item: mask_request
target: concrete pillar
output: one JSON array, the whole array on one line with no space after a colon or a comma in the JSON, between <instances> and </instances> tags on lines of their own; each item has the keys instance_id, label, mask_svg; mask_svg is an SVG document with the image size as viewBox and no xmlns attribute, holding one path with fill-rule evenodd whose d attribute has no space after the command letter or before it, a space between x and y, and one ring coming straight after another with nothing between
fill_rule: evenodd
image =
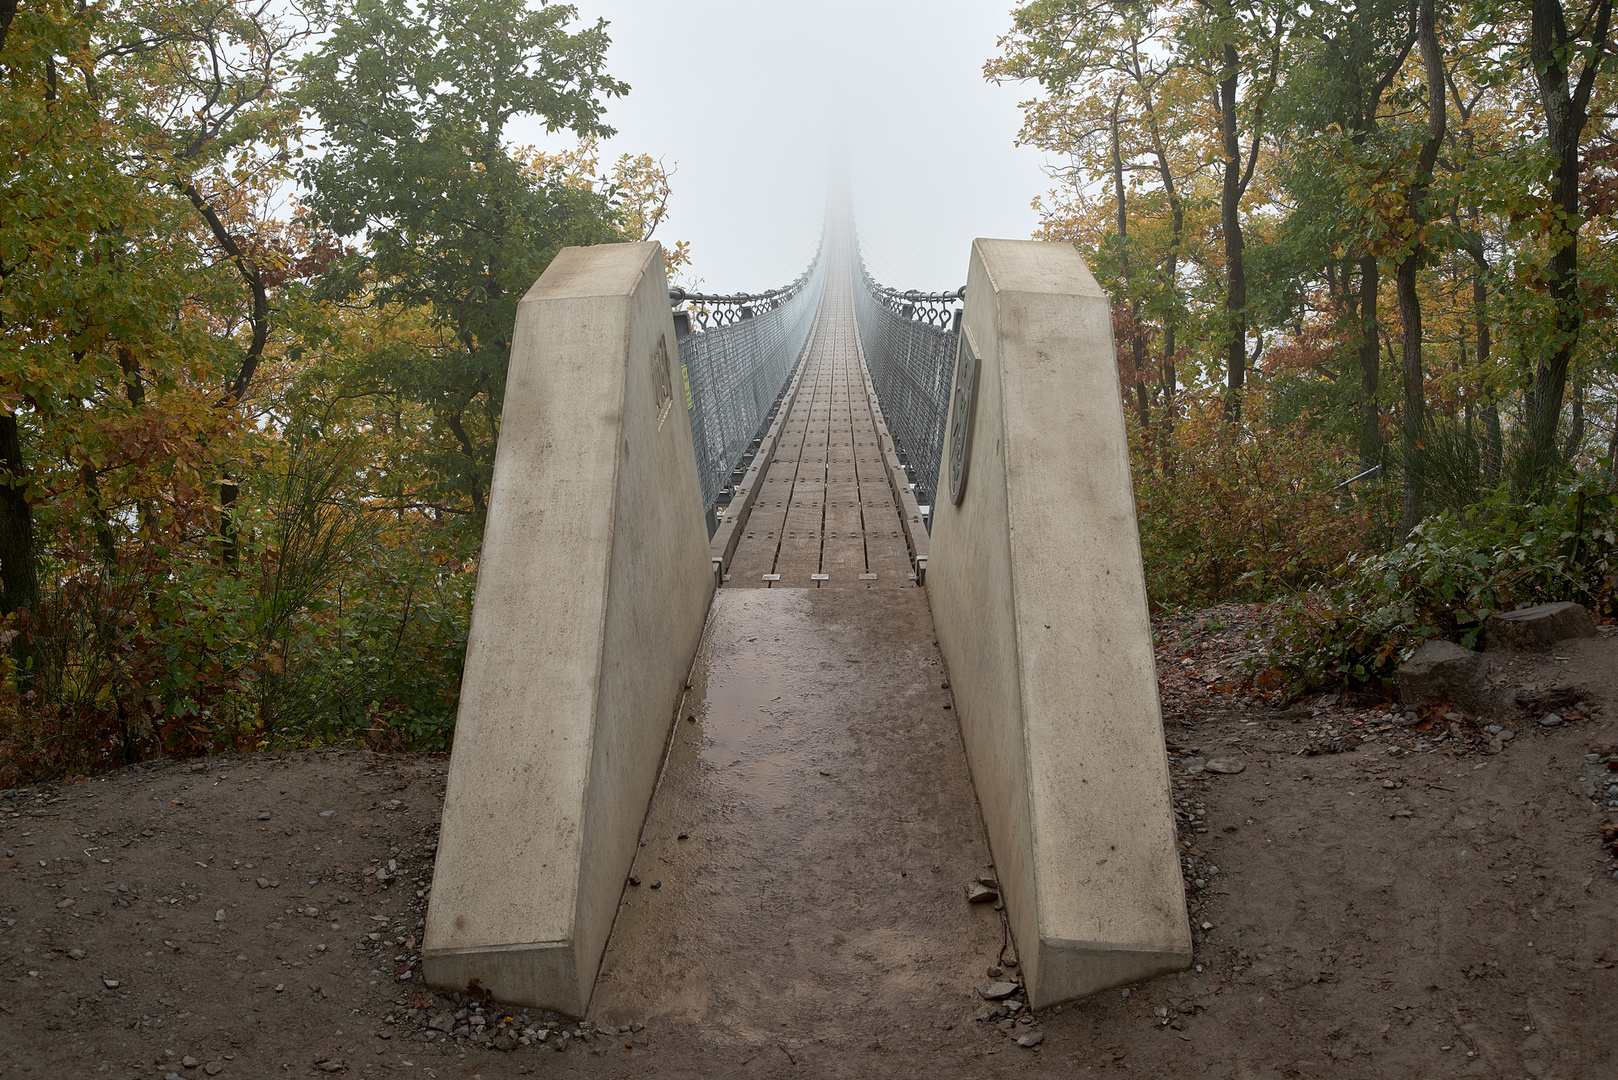
<instances>
[{"instance_id":1,"label":"concrete pillar","mask_svg":"<svg viewBox=\"0 0 1618 1080\"><path fill-rule=\"evenodd\" d=\"M963 341L934 510L927 586L966 748L1031 1003L1038 1008L1188 966L1191 942L1178 856L1109 303L1077 252L1068 244L979 239L973 245L965 303ZM967 383L967 348L979 359L974 397ZM958 503L951 494L951 475L965 466Z\"/></svg>"},{"instance_id":2,"label":"concrete pillar","mask_svg":"<svg viewBox=\"0 0 1618 1080\"><path fill-rule=\"evenodd\" d=\"M425 980L435 987L464 990L474 980L501 1001L584 1014L663 755L671 721L702 632L713 583L703 512L660 245L642 243L563 249L523 299L517 318L423 951Z\"/></svg>"}]
</instances>

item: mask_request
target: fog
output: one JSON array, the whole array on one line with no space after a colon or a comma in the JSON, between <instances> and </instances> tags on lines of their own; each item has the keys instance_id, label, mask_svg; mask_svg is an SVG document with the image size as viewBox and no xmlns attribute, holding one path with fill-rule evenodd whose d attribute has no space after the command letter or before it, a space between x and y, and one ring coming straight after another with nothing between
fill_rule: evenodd
<instances>
[{"instance_id":1,"label":"fog","mask_svg":"<svg viewBox=\"0 0 1618 1080\"><path fill-rule=\"evenodd\" d=\"M1010 24L1009 5L961 0L804 0L792 4L709 0L576 0L581 19L609 20L608 72L632 86L628 97L610 101L607 120L619 133L605 145L604 161L625 152L653 154L674 170L671 215L655 238L691 241L694 262L684 279L711 291L759 290L787 283L815 250L836 158L846 149L848 175L864 253L875 276L900 288L949 289L964 283L970 241L977 236L1027 238L1038 223L1029 202L1050 187L1041 153L1013 145L1028 87L989 85L980 70ZM535 126L512 125L508 133L518 141L560 145Z\"/></svg>"}]
</instances>

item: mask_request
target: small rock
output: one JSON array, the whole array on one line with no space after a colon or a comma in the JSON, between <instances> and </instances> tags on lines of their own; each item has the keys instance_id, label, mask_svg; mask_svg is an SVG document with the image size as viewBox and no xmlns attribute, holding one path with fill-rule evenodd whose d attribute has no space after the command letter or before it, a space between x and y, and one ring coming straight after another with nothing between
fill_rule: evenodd
<instances>
[{"instance_id":1,"label":"small rock","mask_svg":"<svg viewBox=\"0 0 1618 1080\"><path fill-rule=\"evenodd\" d=\"M628 879L628 884L633 887L637 887L641 884L641 880L637 875L631 874Z\"/></svg>"},{"instance_id":2,"label":"small rock","mask_svg":"<svg viewBox=\"0 0 1618 1080\"><path fill-rule=\"evenodd\" d=\"M256 879L256 886L261 889L267 889L271 887L271 882L266 877L260 877Z\"/></svg>"},{"instance_id":3,"label":"small rock","mask_svg":"<svg viewBox=\"0 0 1618 1080\"><path fill-rule=\"evenodd\" d=\"M271 819L271 814L265 810L257 814L257 820L262 821L267 821Z\"/></svg>"},{"instance_id":4,"label":"small rock","mask_svg":"<svg viewBox=\"0 0 1618 1080\"><path fill-rule=\"evenodd\" d=\"M650 888L654 890L659 890L661 887L661 880L655 880L650 884Z\"/></svg>"},{"instance_id":5,"label":"small rock","mask_svg":"<svg viewBox=\"0 0 1618 1080\"><path fill-rule=\"evenodd\" d=\"M315 1068L323 1072L332 1073L340 1072L346 1070L346 1065L343 1061L336 1059L332 1059L315 1063Z\"/></svg>"},{"instance_id":6,"label":"small rock","mask_svg":"<svg viewBox=\"0 0 1618 1080\"><path fill-rule=\"evenodd\" d=\"M80 948L69 949L67 955L70 959L77 960L82 960L86 954L84 950Z\"/></svg>"},{"instance_id":7,"label":"small rock","mask_svg":"<svg viewBox=\"0 0 1618 1080\"><path fill-rule=\"evenodd\" d=\"M1003 971L999 966L989 966L986 971L987 976L991 979L998 979L1002 977Z\"/></svg>"},{"instance_id":8,"label":"small rock","mask_svg":"<svg viewBox=\"0 0 1618 1080\"><path fill-rule=\"evenodd\" d=\"M119 988L120 984L119 980L113 979L105 978L102 980L105 987L109 989L115 989Z\"/></svg>"},{"instance_id":9,"label":"small rock","mask_svg":"<svg viewBox=\"0 0 1618 1080\"><path fill-rule=\"evenodd\" d=\"M1502 743L1511 741L1514 737L1514 731L1507 729L1503 729L1496 736Z\"/></svg>"},{"instance_id":10,"label":"small rock","mask_svg":"<svg viewBox=\"0 0 1618 1080\"><path fill-rule=\"evenodd\" d=\"M1230 759L1209 759L1206 763L1205 767L1208 772L1230 775L1241 773L1246 768L1244 763Z\"/></svg>"},{"instance_id":11,"label":"small rock","mask_svg":"<svg viewBox=\"0 0 1618 1080\"><path fill-rule=\"evenodd\" d=\"M1199 757L1189 757L1182 760L1182 764L1191 774L1198 774L1204 771L1207 763L1205 758Z\"/></svg>"},{"instance_id":12,"label":"small rock","mask_svg":"<svg viewBox=\"0 0 1618 1080\"><path fill-rule=\"evenodd\" d=\"M76 902L74 899L69 898L56 903L55 907L61 911L74 906ZM40 865L44 865L43 861Z\"/></svg>"},{"instance_id":13,"label":"small rock","mask_svg":"<svg viewBox=\"0 0 1618 1080\"><path fill-rule=\"evenodd\" d=\"M328 810L321 811L319 817L326 818L334 817L337 811L328 809Z\"/></svg>"},{"instance_id":14,"label":"small rock","mask_svg":"<svg viewBox=\"0 0 1618 1080\"><path fill-rule=\"evenodd\" d=\"M202 1063L198 1059L191 1055L187 1055L182 1058L180 1063L183 1067L188 1069L195 1068Z\"/></svg>"},{"instance_id":15,"label":"small rock","mask_svg":"<svg viewBox=\"0 0 1618 1080\"><path fill-rule=\"evenodd\" d=\"M968 902L974 904L991 902L998 899L999 894L996 890L977 881L967 883L966 890Z\"/></svg>"},{"instance_id":16,"label":"small rock","mask_svg":"<svg viewBox=\"0 0 1618 1080\"><path fill-rule=\"evenodd\" d=\"M496 1037L493 1041L492 1046L495 1050L508 1053L513 1051L517 1048L518 1044L517 1038L508 1033Z\"/></svg>"},{"instance_id":17,"label":"small rock","mask_svg":"<svg viewBox=\"0 0 1618 1080\"><path fill-rule=\"evenodd\" d=\"M214 922L223 922L226 918L226 909L217 909L214 918Z\"/></svg>"},{"instance_id":18,"label":"small rock","mask_svg":"<svg viewBox=\"0 0 1618 1080\"><path fill-rule=\"evenodd\" d=\"M199 762L193 764L189 767L189 771L193 773L201 773L207 770L206 764Z\"/></svg>"},{"instance_id":19,"label":"small rock","mask_svg":"<svg viewBox=\"0 0 1618 1080\"><path fill-rule=\"evenodd\" d=\"M1552 712L1544 716L1538 723L1544 727L1553 727L1558 726L1563 723L1563 719L1559 714Z\"/></svg>"},{"instance_id":20,"label":"small rock","mask_svg":"<svg viewBox=\"0 0 1618 1080\"><path fill-rule=\"evenodd\" d=\"M1043 1031L1030 1031L1020 1036L1017 1040L1017 1045L1024 1048L1031 1048L1037 1046L1043 1042L1045 1037Z\"/></svg>"},{"instance_id":21,"label":"small rock","mask_svg":"<svg viewBox=\"0 0 1618 1080\"><path fill-rule=\"evenodd\" d=\"M1008 981L992 981L978 987L978 993L985 1001L996 1001L1008 998L1017 993L1020 988L1017 983Z\"/></svg>"},{"instance_id":22,"label":"small rock","mask_svg":"<svg viewBox=\"0 0 1618 1080\"><path fill-rule=\"evenodd\" d=\"M224 1068L224 1062L217 1060L206 1062L203 1067L204 1073L210 1076L215 1076L222 1072Z\"/></svg>"},{"instance_id":23,"label":"small rock","mask_svg":"<svg viewBox=\"0 0 1618 1080\"><path fill-rule=\"evenodd\" d=\"M1497 738L1492 740L1488 743L1486 748L1488 753L1493 754L1497 754L1503 752L1504 747L1504 743Z\"/></svg>"}]
</instances>

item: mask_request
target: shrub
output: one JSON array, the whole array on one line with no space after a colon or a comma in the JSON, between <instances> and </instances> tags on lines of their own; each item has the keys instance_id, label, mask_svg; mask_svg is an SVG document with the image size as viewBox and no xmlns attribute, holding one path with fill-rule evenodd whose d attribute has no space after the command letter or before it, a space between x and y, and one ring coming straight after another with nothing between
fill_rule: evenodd
<instances>
[{"instance_id":1,"label":"shrub","mask_svg":"<svg viewBox=\"0 0 1618 1080\"><path fill-rule=\"evenodd\" d=\"M1262 389L1248 394L1243 423L1235 428L1224 420L1216 394L1191 403L1176 425L1166 454L1155 431L1144 447L1137 431L1133 450L1135 491L1148 593L1155 607L1203 606L1232 601L1261 601L1320 582L1374 532L1374 504L1338 494L1333 487L1358 469L1335 442L1306 422L1272 423L1270 399Z\"/></svg>"},{"instance_id":2,"label":"shrub","mask_svg":"<svg viewBox=\"0 0 1618 1080\"><path fill-rule=\"evenodd\" d=\"M1523 507L1503 488L1464 517L1448 510L1420 524L1404 544L1384 554L1348 557L1327 586L1295 597L1284 609L1271 663L1290 676L1296 689L1390 685L1395 669L1426 639L1447 638L1470 648L1476 645L1485 619L1493 613L1539 603L1568 600L1584 603L1598 618L1613 615L1613 576L1618 554L1618 493L1601 489L1593 476L1569 482L1544 502Z\"/></svg>"}]
</instances>

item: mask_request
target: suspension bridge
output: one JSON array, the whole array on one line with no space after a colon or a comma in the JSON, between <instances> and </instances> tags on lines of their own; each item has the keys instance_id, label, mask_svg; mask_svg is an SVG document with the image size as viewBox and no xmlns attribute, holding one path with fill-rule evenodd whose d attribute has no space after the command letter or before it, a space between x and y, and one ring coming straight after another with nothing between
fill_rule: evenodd
<instances>
[{"instance_id":1,"label":"suspension bridge","mask_svg":"<svg viewBox=\"0 0 1618 1080\"><path fill-rule=\"evenodd\" d=\"M834 215L812 264L786 288L722 297L668 289L656 243L563 250L520 305L424 947L428 983L578 1016L711 1018L757 1034L907 1002L948 1007L995 969L1037 1008L1188 966L1190 950L1107 301L1071 246L981 239L972 246L966 286L949 294L903 291L868 274L852 226Z\"/></svg>"}]
</instances>

